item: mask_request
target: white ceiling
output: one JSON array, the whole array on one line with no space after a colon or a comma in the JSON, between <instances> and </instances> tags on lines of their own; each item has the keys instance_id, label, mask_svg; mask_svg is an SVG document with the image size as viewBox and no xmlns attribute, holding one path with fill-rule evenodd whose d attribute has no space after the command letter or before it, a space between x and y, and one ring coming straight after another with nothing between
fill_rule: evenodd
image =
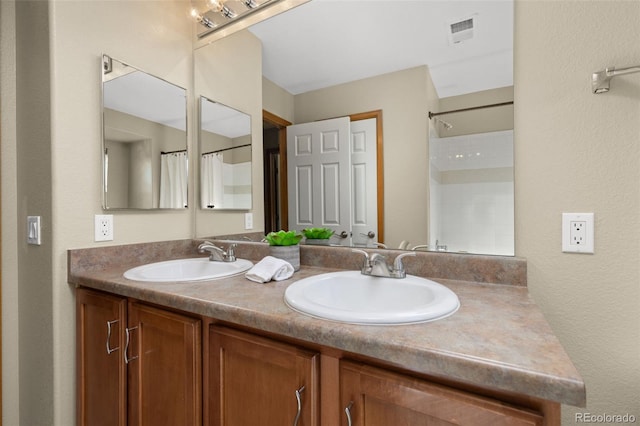
<instances>
[{"instance_id":1,"label":"white ceiling","mask_svg":"<svg viewBox=\"0 0 640 426\"><path fill-rule=\"evenodd\" d=\"M115 78L111 78L104 83L103 96L104 107L186 131L187 120L186 90L156 77L134 69L113 59L114 67L125 68L126 72L120 72Z\"/></svg>"},{"instance_id":2,"label":"white ceiling","mask_svg":"<svg viewBox=\"0 0 640 426\"><path fill-rule=\"evenodd\" d=\"M513 85L513 0L474 0L470 1L448 0L313 0L249 28L263 42L263 73L266 78L293 94L297 94L381 74L422 65L429 67L439 98ZM474 38L457 44L449 43L448 24L474 16L475 20Z\"/></svg>"},{"instance_id":3,"label":"white ceiling","mask_svg":"<svg viewBox=\"0 0 640 426\"><path fill-rule=\"evenodd\" d=\"M201 129L212 133L224 136L231 139L237 138L251 134L251 121L250 116L246 114L226 106L225 105L201 98L200 106L201 110Z\"/></svg>"}]
</instances>

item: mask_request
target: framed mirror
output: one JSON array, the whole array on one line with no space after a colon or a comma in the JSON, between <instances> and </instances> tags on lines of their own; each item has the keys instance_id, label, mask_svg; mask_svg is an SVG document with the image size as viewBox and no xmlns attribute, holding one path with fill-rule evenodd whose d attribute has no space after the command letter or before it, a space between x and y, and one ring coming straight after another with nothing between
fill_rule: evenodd
<instances>
[{"instance_id":1,"label":"framed mirror","mask_svg":"<svg viewBox=\"0 0 640 426\"><path fill-rule=\"evenodd\" d=\"M200 208L208 210L250 210L252 206L252 172L251 117L247 114L225 105L201 96L199 105L200 115L199 137L200 155Z\"/></svg>"},{"instance_id":2,"label":"framed mirror","mask_svg":"<svg viewBox=\"0 0 640 426\"><path fill-rule=\"evenodd\" d=\"M104 209L184 209L188 207L187 109L186 90L104 54L102 58L103 130L102 146L103 158L103 183L102 188Z\"/></svg>"}]
</instances>

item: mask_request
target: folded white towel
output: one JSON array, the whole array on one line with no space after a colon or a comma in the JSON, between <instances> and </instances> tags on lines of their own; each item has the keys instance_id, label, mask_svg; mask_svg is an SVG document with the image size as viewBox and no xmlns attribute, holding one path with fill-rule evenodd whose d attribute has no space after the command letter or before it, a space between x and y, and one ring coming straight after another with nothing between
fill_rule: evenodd
<instances>
[{"instance_id":1,"label":"folded white towel","mask_svg":"<svg viewBox=\"0 0 640 426\"><path fill-rule=\"evenodd\" d=\"M249 270L244 276L248 279L260 283L265 283L271 280L279 281L288 279L294 274L294 268L290 263L284 260L270 256L266 256Z\"/></svg>"}]
</instances>

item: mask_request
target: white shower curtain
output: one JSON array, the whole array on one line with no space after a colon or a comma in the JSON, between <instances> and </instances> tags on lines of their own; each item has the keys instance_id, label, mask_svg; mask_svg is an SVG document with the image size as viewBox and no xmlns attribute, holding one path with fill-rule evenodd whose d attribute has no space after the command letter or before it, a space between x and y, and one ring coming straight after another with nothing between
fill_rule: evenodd
<instances>
[{"instance_id":1,"label":"white shower curtain","mask_svg":"<svg viewBox=\"0 0 640 426\"><path fill-rule=\"evenodd\" d=\"M223 155L220 153L210 153L201 155L201 207L204 209L210 209L216 207L222 207L223 203L223 191L224 187L223 178Z\"/></svg>"},{"instance_id":2,"label":"white shower curtain","mask_svg":"<svg viewBox=\"0 0 640 426\"><path fill-rule=\"evenodd\" d=\"M188 159L186 151L185 152L167 153L161 155L160 188L160 195L159 208L184 208L188 207L187 191L188 183Z\"/></svg>"}]
</instances>

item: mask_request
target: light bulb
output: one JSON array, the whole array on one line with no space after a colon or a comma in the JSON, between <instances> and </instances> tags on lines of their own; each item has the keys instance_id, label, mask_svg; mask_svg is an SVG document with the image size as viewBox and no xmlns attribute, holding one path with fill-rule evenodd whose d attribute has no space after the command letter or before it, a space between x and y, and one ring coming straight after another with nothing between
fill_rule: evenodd
<instances>
[{"instance_id":1,"label":"light bulb","mask_svg":"<svg viewBox=\"0 0 640 426\"><path fill-rule=\"evenodd\" d=\"M210 9L217 12L221 12L222 11L224 6L222 1L218 0L207 0L207 3Z\"/></svg>"}]
</instances>

